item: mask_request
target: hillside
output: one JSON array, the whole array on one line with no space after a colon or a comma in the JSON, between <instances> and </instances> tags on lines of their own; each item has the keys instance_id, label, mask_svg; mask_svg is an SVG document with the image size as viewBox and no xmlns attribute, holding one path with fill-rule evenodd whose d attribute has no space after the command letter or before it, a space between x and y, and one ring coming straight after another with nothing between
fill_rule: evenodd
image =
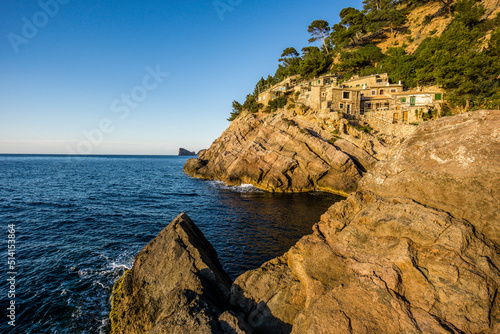
<instances>
[{"instance_id":1,"label":"hillside","mask_svg":"<svg viewBox=\"0 0 500 334\"><path fill-rule=\"evenodd\" d=\"M366 0L363 11L350 7L340 11L340 22L332 26L325 20L314 20L308 29L311 35L309 42L318 43L322 47L312 46L302 47L300 54L294 46L283 50L276 73L258 81L253 92L247 96L243 104L234 101L230 120L234 120L243 109L254 113L265 108L257 99L259 93L292 76L299 75L301 79L316 78L325 74L337 75L340 80L346 80L355 75L366 75L388 73L392 82L401 82L408 89L431 86L443 89L447 94L446 107L449 114L481 108L496 109L500 106L500 30L500 5L498 0L473 0Z\"/></svg>"},{"instance_id":2,"label":"hillside","mask_svg":"<svg viewBox=\"0 0 500 334\"><path fill-rule=\"evenodd\" d=\"M426 2L414 8L409 8L406 22L397 30L409 33L398 34L395 36L388 31L383 32L381 36L373 42L385 53L389 47L407 44L406 52L414 53L422 42L429 36L440 36L452 20L452 16L448 14L448 12L442 2ZM481 19L484 20L493 20L500 11L500 0L482 0L481 3L485 8L485 12ZM486 35L485 42L491 38L491 30ZM456 0L451 3L456 4Z\"/></svg>"}]
</instances>

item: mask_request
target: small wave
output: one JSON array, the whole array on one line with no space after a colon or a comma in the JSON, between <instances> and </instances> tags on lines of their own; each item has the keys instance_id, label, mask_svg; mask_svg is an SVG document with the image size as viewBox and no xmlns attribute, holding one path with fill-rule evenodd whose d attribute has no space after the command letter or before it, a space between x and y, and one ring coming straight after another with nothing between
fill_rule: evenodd
<instances>
[{"instance_id":1,"label":"small wave","mask_svg":"<svg viewBox=\"0 0 500 334\"><path fill-rule=\"evenodd\" d=\"M36 207L44 207L63 208L71 208L75 207L75 205L71 203L67 203L61 202L63 203L53 202L33 201L31 202L27 202L26 205Z\"/></svg>"},{"instance_id":2,"label":"small wave","mask_svg":"<svg viewBox=\"0 0 500 334\"><path fill-rule=\"evenodd\" d=\"M105 319L101 319L101 324L98 328L99 334L105 334L109 332L108 330L109 324L109 319L107 318L103 318Z\"/></svg>"},{"instance_id":3,"label":"small wave","mask_svg":"<svg viewBox=\"0 0 500 334\"><path fill-rule=\"evenodd\" d=\"M95 281L94 280L93 285L98 285L104 289L106 289L106 286L102 283L99 281Z\"/></svg>"},{"instance_id":4,"label":"small wave","mask_svg":"<svg viewBox=\"0 0 500 334\"><path fill-rule=\"evenodd\" d=\"M110 262L112 263L108 264L108 268L109 266L111 270L119 269L123 269L128 270L132 267L126 264L122 264L114 262Z\"/></svg>"},{"instance_id":5,"label":"small wave","mask_svg":"<svg viewBox=\"0 0 500 334\"><path fill-rule=\"evenodd\" d=\"M243 193L260 193L265 192L251 184L242 184L238 186L234 186L228 185L221 181L209 181L210 184L214 187L220 189L229 190L234 192Z\"/></svg>"}]
</instances>

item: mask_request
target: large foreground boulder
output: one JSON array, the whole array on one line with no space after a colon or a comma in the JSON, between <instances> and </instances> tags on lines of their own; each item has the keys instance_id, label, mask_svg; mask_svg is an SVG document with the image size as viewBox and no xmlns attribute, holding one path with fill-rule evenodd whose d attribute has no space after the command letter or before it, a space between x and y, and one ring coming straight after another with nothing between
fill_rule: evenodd
<instances>
[{"instance_id":1,"label":"large foreground boulder","mask_svg":"<svg viewBox=\"0 0 500 334\"><path fill-rule=\"evenodd\" d=\"M468 220L482 233L499 246L500 242L500 111L475 111L452 117L447 117L423 124L401 145L397 149L391 159L378 163L375 168L368 173L361 182L361 188L383 196L406 197L424 205L434 207L448 212L455 217Z\"/></svg>"},{"instance_id":2,"label":"large foreground boulder","mask_svg":"<svg viewBox=\"0 0 500 334\"><path fill-rule=\"evenodd\" d=\"M110 316L112 323L112 333L236 333L241 332L238 326L239 321L232 313L226 312L229 290L231 281L220 265L215 251L200 231L187 215L181 214L139 253L132 268L115 284L112 299L112 311Z\"/></svg>"}]
</instances>

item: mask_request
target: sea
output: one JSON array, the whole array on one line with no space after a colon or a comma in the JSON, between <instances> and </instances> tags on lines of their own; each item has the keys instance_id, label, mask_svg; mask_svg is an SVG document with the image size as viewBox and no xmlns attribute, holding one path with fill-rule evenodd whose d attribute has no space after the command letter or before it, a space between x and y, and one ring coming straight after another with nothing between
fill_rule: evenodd
<instances>
[{"instance_id":1,"label":"sea","mask_svg":"<svg viewBox=\"0 0 500 334\"><path fill-rule=\"evenodd\" d=\"M182 170L187 157L169 156L69 156L35 155L0 155L0 258L0 333L107 333L109 326L110 296L113 284L126 270L132 267L135 255L181 212L187 213L213 245L225 270L233 279L243 272L258 267L266 261L283 253L304 235L311 233L311 227L330 206L343 198L329 193L272 194L248 185L233 187L220 182L196 179L188 176Z\"/></svg>"}]
</instances>

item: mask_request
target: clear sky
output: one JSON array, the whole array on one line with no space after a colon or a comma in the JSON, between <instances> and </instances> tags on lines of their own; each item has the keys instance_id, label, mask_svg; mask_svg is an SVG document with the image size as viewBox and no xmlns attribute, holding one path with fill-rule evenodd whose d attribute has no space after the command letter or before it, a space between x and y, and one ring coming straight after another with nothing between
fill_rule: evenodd
<instances>
[{"instance_id":1,"label":"clear sky","mask_svg":"<svg viewBox=\"0 0 500 334\"><path fill-rule=\"evenodd\" d=\"M139 1L121 0L18 0L0 2L0 153L29 153L144 154L176 154L179 147L194 150L208 148L229 124L226 120L231 110L231 102L236 99L242 102L262 75L274 74L282 51L290 45L298 49L308 45L307 27L315 19L325 19L331 24L337 23L339 10L349 6L361 8L362 1L230 0Z\"/></svg>"}]
</instances>

